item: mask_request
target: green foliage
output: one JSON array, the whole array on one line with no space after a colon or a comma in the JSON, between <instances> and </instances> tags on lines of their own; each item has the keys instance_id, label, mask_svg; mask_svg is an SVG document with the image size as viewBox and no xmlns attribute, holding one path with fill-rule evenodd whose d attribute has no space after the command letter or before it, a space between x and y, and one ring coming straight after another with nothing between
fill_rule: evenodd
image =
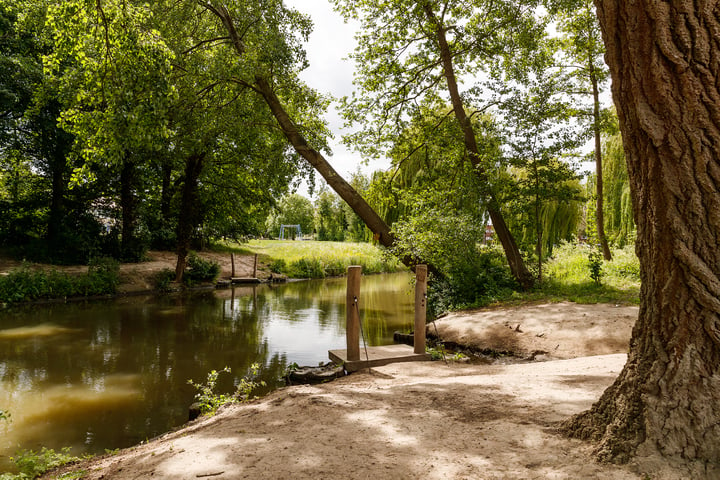
<instances>
[{"instance_id":1,"label":"green foliage","mask_svg":"<svg viewBox=\"0 0 720 480\"><path fill-rule=\"evenodd\" d=\"M342 206L340 198L335 194L326 188L321 188L315 201L315 229L317 233L316 239L320 241L341 241L345 240L346 223L345 212Z\"/></svg>"},{"instance_id":2,"label":"green foliage","mask_svg":"<svg viewBox=\"0 0 720 480\"><path fill-rule=\"evenodd\" d=\"M551 252L552 246L560 240L569 240L576 232L582 206L580 192L579 175L569 159L577 147L580 139L571 120L572 108L564 99L564 93L568 88L562 75L550 73L551 58L538 67L531 79L525 79L523 85L509 91L503 106L506 116L507 157L511 166L510 175L499 199L501 204L508 205L511 212L508 219L511 231L524 233L519 235L521 247L527 252L533 252L537 263L538 276L541 274L543 258Z\"/></svg>"},{"instance_id":3,"label":"green foliage","mask_svg":"<svg viewBox=\"0 0 720 480\"><path fill-rule=\"evenodd\" d=\"M52 270L48 272L31 269L28 263L4 276L0 276L0 303L14 303L45 299L114 294L119 283L119 265L115 260L103 258L91 262L87 274L73 275Z\"/></svg>"},{"instance_id":4,"label":"green foliage","mask_svg":"<svg viewBox=\"0 0 720 480\"><path fill-rule=\"evenodd\" d=\"M399 271L400 267L397 260L384 255L383 251L374 245L366 243L306 241L299 242L295 241L253 240L246 245L250 250L268 257L271 271L278 273L283 273L294 278L321 278L345 275L348 265L361 265L365 274Z\"/></svg>"},{"instance_id":5,"label":"green foliage","mask_svg":"<svg viewBox=\"0 0 720 480\"><path fill-rule=\"evenodd\" d=\"M606 276L614 278L622 278L631 281L640 282L641 278L640 267L638 259L635 252L635 246L632 244L619 248L613 249L613 260L610 262L604 262L603 267Z\"/></svg>"},{"instance_id":6,"label":"green foliage","mask_svg":"<svg viewBox=\"0 0 720 480\"><path fill-rule=\"evenodd\" d=\"M256 381L247 376L240 379L234 394L219 394L215 392L217 386L218 378L221 373L231 373L229 366L220 371L213 370L209 372L205 383L196 383L189 379L187 383L194 387L197 391L195 399L200 405L201 414L214 414L221 406L232 403L243 402L250 400L252 392L259 387L265 386L265 381ZM253 377L257 376L259 371L259 364L256 363L251 365L250 370Z\"/></svg>"},{"instance_id":7,"label":"green foliage","mask_svg":"<svg viewBox=\"0 0 720 480\"><path fill-rule=\"evenodd\" d=\"M287 271L287 265L285 260L281 258L273 258L269 264L269 268L271 272L276 273L282 273Z\"/></svg>"},{"instance_id":8,"label":"green foliage","mask_svg":"<svg viewBox=\"0 0 720 480\"><path fill-rule=\"evenodd\" d=\"M452 362L459 362L469 358L461 352L456 352L454 353L446 351L442 343L434 346L426 346L426 351L431 357L432 361L444 360Z\"/></svg>"},{"instance_id":9,"label":"green foliage","mask_svg":"<svg viewBox=\"0 0 720 480\"><path fill-rule=\"evenodd\" d=\"M323 278L326 276L324 267L322 262L319 258L303 259L291 262L289 266L287 274L292 277L297 278Z\"/></svg>"},{"instance_id":10,"label":"green foliage","mask_svg":"<svg viewBox=\"0 0 720 480\"><path fill-rule=\"evenodd\" d=\"M604 274L602 283L598 284L590 278L588 266L588 255L592 250L591 246L571 243L563 243L554 250L553 255L545 264L546 278L534 291L523 293L514 293L502 300L547 301L573 301L579 303L601 303L638 304L640 287L639 270L639 261L635 255L631 246L613 250L613 261L602 261L602 267Z\"/></svg>"},{"instance_id":11,"label":"green foliage","mask_svg":"<svg viewBox=\"0 0 720 480\"><path fill-rule=\"evenodd\" d=\"M278 238L281 225L300 225L302 234L305 235L312 233L314 224L314 208L311 201L305 197L297 194L291 194L282 198L278 204L277 212L268 217L267 222L266 229L270 237L274 238ZM296 233L295 229L285 229L284 236L293 240Z\"/></svg>"},{"instance_id":12,"label":"green foliage","mask_svg":"<svg viewBox=\"0 0 720 480\"><path fill-rule=\"evenodd\" d=\"M603 142L604 158L603 168L605 217L605 229L609 239L612 243L621 248L628 244L633 243L636 232L627 169L621 136L618 134L606 137Z\"/></svg>"},{"instance_id":13,"label":"green foliage","mask_svg":"<svg viewBox=\"0 0 720 480\"><path fill-rule=\"evenodd\" d=\"M601 281L603 274L602 268L603 262L602 254L599 252L594 250L589 252L588 257L588 265L590 273L590 277L595 283L599 285Z\"/></svg>"},{"instance_id":14,"label":"green foliage","mask_svg":"<svg viewBox=\"0 0 720 480\"><path fill-rule=\"evenodd\" d=\"M8 412L4 410L0 410L0 421L5 421L9 422L11 418L11 414Z\"/></svg>"},{"instance_id":15,"label":"green foliage","mask_svg":"<svg viewBox=\"0 0 720 480\"><path fill-rule=\"evenodd\" d=\"M66 464L82 460L78 457L75 457L69 454L70 447L64 448L59 452L43 447L39 452L31 451L23 451L11 458L13 462L19 470L19 474L0 474L0 480L30 480L34 479L48 471ZM67 479L74 478L81 478L76 476L64 476L59 478Z\"/></svg>"},{"instance_id":16,"label":"green foliage","mask_svg":"<svg viewBox=\"0 0 720 480\"><path fill-rule=\"evenodd\" d=\"M212 282L216 279L220 272L220 265L216 262L203 259L194 252L191 252L187 261L187 268L183 278L184 282L189 285L195 285L201 283Z\"/></svg>"},{"instance_id":17,"label":"green foliage","mask_svg":"<svg viewBox=\"0 0 720 480\"><path fill-rule=\"evenodd\" d=\"M393 225L393 230L398 240L392 250L397 257L409 256L414 259L421 259L433 265L440 275L432 278L428 294L428 309L430 317L445 311L482 305L492 302L517 286L512 278L505 262L502 250L491 246L483 245L485 231L484 222L478 222L475 217L466 213L459 213L451 209L443 210L438 207L428 208L422 203L418 203L408 220L398 220Z\"/></svg>"},{"instance_id":18,"label":"green foliage","mask_svg":"<svg viewBox=\"0 0 720 480\"><path fill-rule=\"evenodd\" d=\"M161 292L167 292L171 290L171 284L175 278L175 271L171 269L167 268L159 271L154 275L153 282L156 289Z\"/></svg>"}]
</instances>

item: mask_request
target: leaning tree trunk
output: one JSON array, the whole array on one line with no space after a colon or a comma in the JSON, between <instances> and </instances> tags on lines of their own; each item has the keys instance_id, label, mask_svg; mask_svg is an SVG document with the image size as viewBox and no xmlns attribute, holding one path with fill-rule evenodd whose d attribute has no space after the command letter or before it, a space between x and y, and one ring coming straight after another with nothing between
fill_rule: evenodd
<instances>
[{"instance_id":1,"label":"leaning tree trunk","mask_svg":"<svg viewBox=\"0 0 720 480\"><path fill-rule=\"evenodd\" d=\"M428 19L435 29L443 70L456 119L462 130L464 144L475 172L483 186L490 185L486 171L481 162L476 138L471 119L467 116L458 86L453 63L451 50L447 40L445 29L437 18L430 4L425 2L423 8ZM505 221L497 201L489 189L485 193L487 208L495 231L502 246L511 271L514 277L521 286L526 289L532 287L534 280L526 266L517 244Z\"/></svg>"},{"instance_id":2,"label":"leaning tree trunk","mask_svg":"<svg viewBox=\"0 0 720 480\"><path fill-rule=\"evenodd\" d=\"M599 455L607 460L626 461L632 455L652 452L689 461L709 478L717 478L720 461L720 250L720 98L718 75L720 68L720 12L715 1L685 2L659 2L652 0L596 0L613 82L612 89L623 135L638 233L636 251L640 259L642 283L640 313L632 335L628 361L620 376L591 409L568 422L566 429L573 434L600 440Z\"/></svg>"},{"instance_id":3,"label":"leaning tree trunk","mask_svg":"<svg viewBox=\"0 0 720 480\"><path fill-rule=\"evenodd\" d=\"M384 221L355 189L337 173L320 152L310 147L287 113L268 80L262 77L256 77L254 89L261 94L281 128L282 131L295 150L320 173L328 184L351 208L365 223L371 231L375 234L382 245L388 247L392 246L394 239L389 227Z\"/></svg>"}]
</instances>

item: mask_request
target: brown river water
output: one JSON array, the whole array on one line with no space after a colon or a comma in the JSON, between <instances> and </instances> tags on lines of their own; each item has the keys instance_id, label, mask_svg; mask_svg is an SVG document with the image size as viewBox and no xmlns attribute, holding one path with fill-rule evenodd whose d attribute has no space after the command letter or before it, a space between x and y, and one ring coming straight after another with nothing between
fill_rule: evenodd
<instances>
[{"instance_id":1,"label":"brown river water","mask_svg":"<svg viewBox=\"0 0 720 480\"><path fill-rule=\"evenodd\" d=\"M0 420L0 473L14 470L9 458L22 450L71 447L71 455L95 454L140 443L185 423L196 390L187 381L205 382L208 372L230 366L232 373L221 376L217 391L230 392L254 362L261 365L260 378L268 383L267 389L277 388L289 364L312 365L328 361L327 350L345 347L345 278L290 283L278 286L264 285L162 297L140 296L114 300L16 307L0 310L0 409L11 413L10 421ZM413 322L413 296L409 273L362 276L359 304L367 345L390 344L395 330L411 330Z\"/></svg>"}]
</instances>

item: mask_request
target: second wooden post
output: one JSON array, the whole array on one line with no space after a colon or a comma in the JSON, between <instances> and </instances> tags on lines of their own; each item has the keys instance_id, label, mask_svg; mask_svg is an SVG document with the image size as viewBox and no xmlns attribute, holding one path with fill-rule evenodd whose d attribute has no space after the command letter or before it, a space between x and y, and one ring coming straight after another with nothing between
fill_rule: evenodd
<instances>
[{"instance_id":1,"label":"second wooden post","mask_svg":"<svg viewBox=\"0 0 720 480\"><path fill-rule=\"evenodd\" d=\"M360 283L362 266L349 266L347 273L346 317L346 327L347 361L360 361L360 329L359 310L358 305L360 293Z\"/></svg>"},{"instance_id":2,"label":"second wooden post","mask_svg":"<svg viewBox=\"0 0 720 480\"><path fill-rule=\"evenodd\" d=\"M427 284L427 265L416 265L415 270L416 274L415 295L414 341L414 354L425 354L426 334Z\"/></svg>"}]
</instances>

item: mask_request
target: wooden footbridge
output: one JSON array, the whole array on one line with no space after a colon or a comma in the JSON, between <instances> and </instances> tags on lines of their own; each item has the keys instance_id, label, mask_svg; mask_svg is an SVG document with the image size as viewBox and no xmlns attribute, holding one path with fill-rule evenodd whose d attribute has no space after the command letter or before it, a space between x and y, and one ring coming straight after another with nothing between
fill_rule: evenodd
<instances>
[{"instance_id":1,"label":"wooden footbridge","mask_svg":"<svg viewBox=\"0 0 720 480\"><path fill-rule=\"evenodd\" d=\"M361 266L348 266L346 305L346 349L329 351L329 359L335 363L342 363L348 372L400 362L419 361L430 360L430 356L425 353L426 333L426 317L427 265L416 265L414 333L414 347L402 344L383 346L367 346L363 337L364 348L360 348L361 327L359 310Z\"/></svg>"}]
</instances>

